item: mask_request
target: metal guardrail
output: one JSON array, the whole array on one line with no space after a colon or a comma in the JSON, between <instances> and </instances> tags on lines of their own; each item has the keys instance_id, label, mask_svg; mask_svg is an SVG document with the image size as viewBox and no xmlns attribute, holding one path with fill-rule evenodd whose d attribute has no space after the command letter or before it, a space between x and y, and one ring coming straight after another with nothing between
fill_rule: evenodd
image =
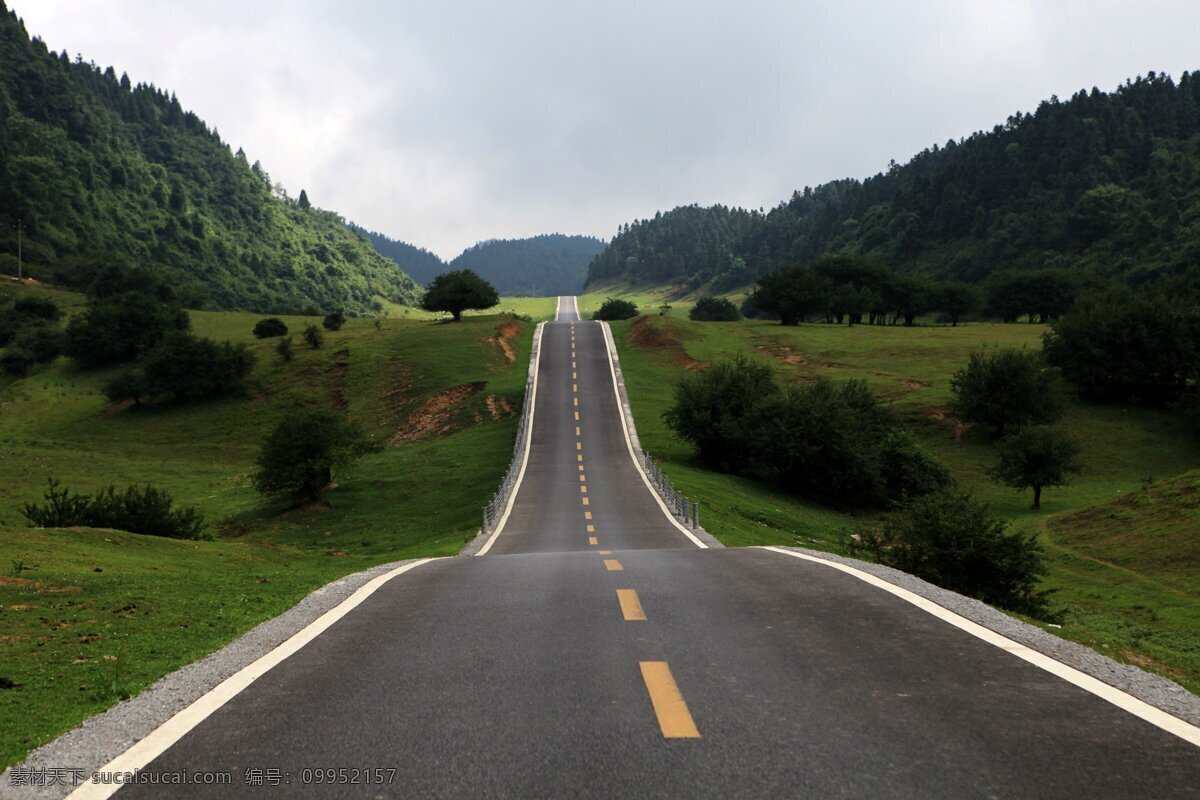
<instances>
[{"instance_id":1,"label":"metal guardrail","mask_svg":"<svg viewBox=\"0 0 1200 800\"><path fill-rule=\"evenodd\" d=\"M660 469L649 453L644 453L644 465L647 476L673 514L684 523L695 529L699 527L699 503L691 500L676 489L671 481Z\"/></svg>"},{"instance_id":2,"label":"metal guardrail","mask_svg":"<svg viewBox=\"0 0 1200 800\"><path fill-rule=\"evenodd\" d=\"M529 370L523 398L519 425L512 459L500 486L489 503L482 508L482 533L489 534L493 532L501 517L511 495L524 460L531 409L532 398L541 341L542 326L540 324L535 334Z\"/></svg>"}]
</instances>

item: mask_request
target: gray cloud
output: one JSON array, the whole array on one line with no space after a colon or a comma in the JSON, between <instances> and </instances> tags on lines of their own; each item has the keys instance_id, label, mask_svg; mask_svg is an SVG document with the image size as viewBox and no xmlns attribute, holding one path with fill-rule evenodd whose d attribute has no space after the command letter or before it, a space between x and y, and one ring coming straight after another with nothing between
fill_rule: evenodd
<instances>
[{"instance_id":1,"label":"gray cloud","mask_svg":"<svg viewBox=\"0 0 1200 800\"><path fill-rule=\"evenodd\" d=\"M479 239L558 231L611 236L618 224L680 204L696 202L770 207L803 186L841 177L865 177L930 145L986 128L1051 96L1097 85L1104 89L1150 69L1177 74L1200 67L1200 7L1193 2L1056 0L783 2L676 0L446 2L211 0L199 4L153 0L11 0L31 31L58 48L174 91L236 148L241 146L294 194L304 187L315 202L365 225L450 257Z\"/></svg>"}]
</instances>

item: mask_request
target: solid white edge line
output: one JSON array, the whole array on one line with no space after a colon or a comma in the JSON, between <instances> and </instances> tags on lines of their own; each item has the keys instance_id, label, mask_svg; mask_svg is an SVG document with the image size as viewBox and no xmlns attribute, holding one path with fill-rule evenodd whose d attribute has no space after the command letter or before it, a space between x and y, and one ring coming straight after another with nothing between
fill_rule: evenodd
<instances>
[{"instance_id":1,"label":"solid white edge line","mask_svg":"<svg viewBox=\"0 0 1200 800\"><path fill-rule=\"evenodd\" d=\"M861 570L836 562L771 546L761 546L762 549L831 567L888 592L955 627L1060 678L1193 745L1200 746L1200 727L1195 726L1121 690L962 616L928 599Z\"/></svg>"},{"instance_id":2,"label":"solid white edge line","mask_svg":"<svg viewBox=\"0 0 1200 800\"><path fill-rule=\"evenodd\" d=\"M667 519L700 549L709 549L708 545L696 537L693 533L680 523L670 511L661 497L653 487L635 453L625 418L624 409L617 384L613 355L616 350L615 341L612 336L611 331L607 322L601 322L606 348L606 355L608 359L613 388L620 420L629 455L637 471L646 487Z\"/></svg>"},{"instance_id":3,"label":"solid white edge line","mask_svg":"<svg viewBox=\"0 0 1200 800\"><path fill-rule=\"evenodd\" d=\"M579 311L578 302L578 296L571 296L575 314L577 320L582 321L582 318Z\"/></svg>"},{"instance_id":4,"label":"solid white edge line","mask_svg":"<svg viewBox=\"0 0 1200 800\"><path fill-rule=\"evenodd\" d=\"M113 773L131 773L142 769L199 724L274 667L298 651L359 605L388 581L417 567L441 558L426 558L399 567L369 581L340 603L313 621L272 650L232 675L173 716L146 736L102 767L98 772ZM82 783L68 796L68 800L102 800L117 792L122 783Z\"/></svg>"},{"instance_id":5,"label":"solid white edge line","mask_svg":"<svg viewBox=\"0 0 1200 800\"><path fill-rule=\"evenodd\" d=\"M513 508L525 475L529 459L536 406L536 400L542 350L541 341L545 323L538 323L535 333L535 340L537 353L533 366L533 381L528 400L529 406L529 416L526 426L524 451L520 469L500 520L492 534L480 549L474 556L482 556L488 553L505 526Z\"/></svg>"}]
</instances>

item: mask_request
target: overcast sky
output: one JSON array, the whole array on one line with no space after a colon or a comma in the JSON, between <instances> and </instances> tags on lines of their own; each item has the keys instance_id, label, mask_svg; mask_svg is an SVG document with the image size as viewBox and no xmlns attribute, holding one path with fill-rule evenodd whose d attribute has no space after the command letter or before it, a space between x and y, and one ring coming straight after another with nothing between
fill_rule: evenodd
<instances>
[{"instance_id":1,"label":"overcast sky","mask_svg":"<svg viewBox=\"0 0 1200 800\"><path fill-rule=\"evenodd\" d=\"M488 2L364 0L8 0L30 29L49 45L167 89L296 195L304 187L315 204L449 258L477 240L559 231L611 238L619 224L689 202L771 208L801 187L847 176L865 177L928 146L990 126L1047 98L1096 85L1107 90L1150 69L1177 74L1200 68L1200 2L1183 1L955 0L780 2L686 0L495 0Z\"/></svg>"}]
</instances>

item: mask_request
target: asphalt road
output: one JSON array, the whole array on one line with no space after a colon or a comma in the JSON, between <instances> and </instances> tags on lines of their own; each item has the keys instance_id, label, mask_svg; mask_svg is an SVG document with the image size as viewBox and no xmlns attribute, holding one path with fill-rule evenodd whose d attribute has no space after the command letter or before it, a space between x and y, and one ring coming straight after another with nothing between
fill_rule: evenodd
<instances>
[{"instance_id":1,"label":"asphalt road","mask_svg":"<svg viewBox=\"0 0 1200 800\"><path fill-rule=\"evenodd\" d=\"M126 786L118 797L630 797L1194 798L1200 785L1200 749L875 587L833 569L762 550L699 549L668 521L637 474L623 437L601 331L597 322L549 322L544 332L530 461L508 522L486 557L437 560L393 579L331 628L238 694L151 763L145 772L159 776L204 770L232 772L232 786Z\"/></svg>"}]
</instances>

